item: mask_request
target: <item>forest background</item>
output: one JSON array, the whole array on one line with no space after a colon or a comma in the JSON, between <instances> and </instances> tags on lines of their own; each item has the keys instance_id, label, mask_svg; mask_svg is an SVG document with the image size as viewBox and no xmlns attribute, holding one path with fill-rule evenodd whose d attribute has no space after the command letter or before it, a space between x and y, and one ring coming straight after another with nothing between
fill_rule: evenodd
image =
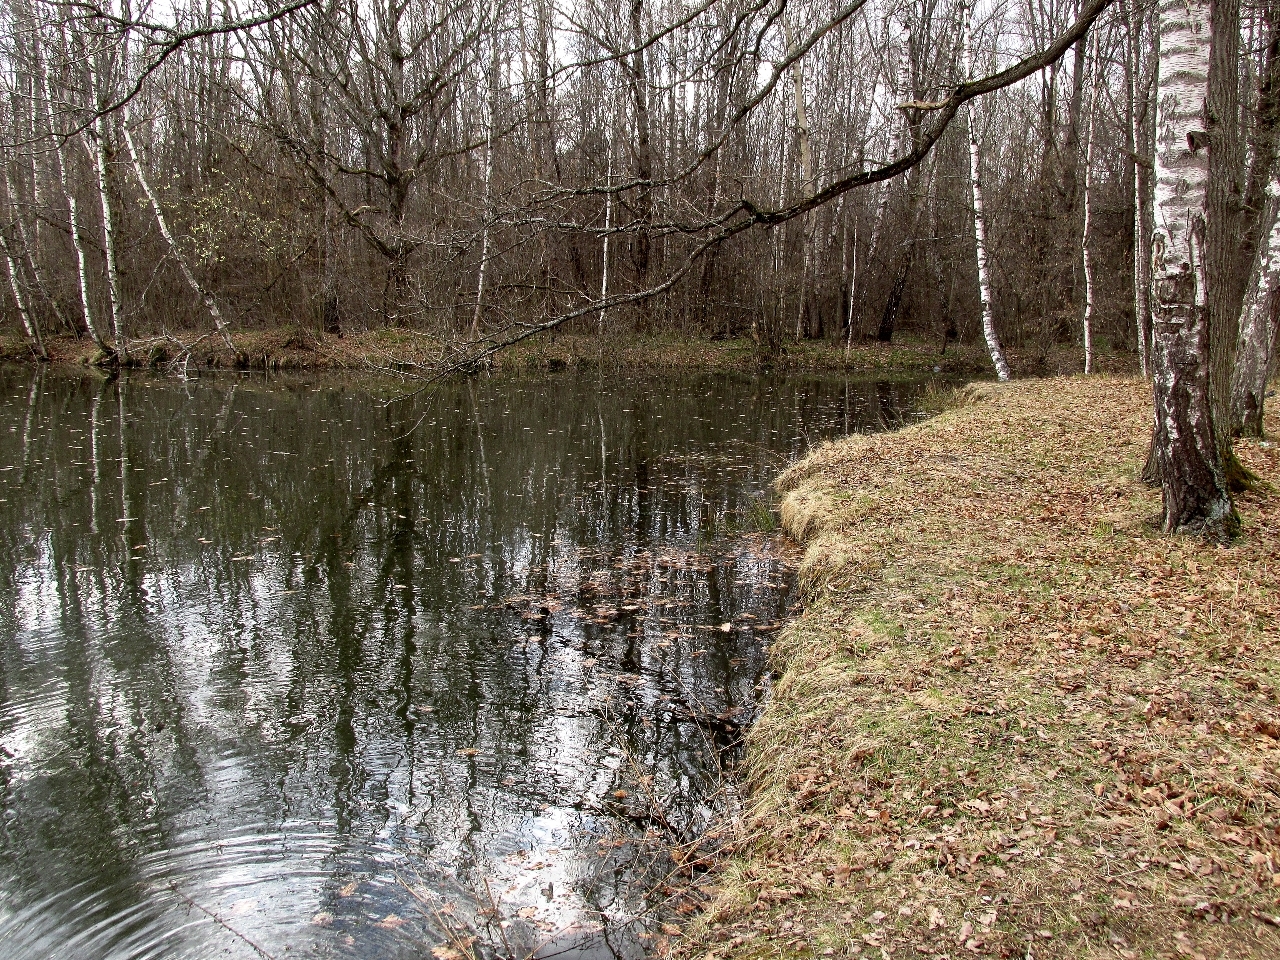
<instances>
[{"instance_id":1,"label":"forest background","mask_svg":"<svg viewBox=\"0 0 1280 960\"><path fill-rule=\"evenodd\" d=\"M790 340L890 341L904 328L939 344L983 340L999 380L1010 377L1004 344L1049 349L1078 341L1088 374L1099 342L1135 353L1143 374L1153 373L1157 416L1147 477L1164 483L1166 529L1199 528L1229 538L1236 525L1228 491L1250 483L1229 449L1232 433L1258 433L1276 333L1276 252L1267 243L1276 220L1277 16L1272 3L1013 0L976 6L946 0L514 2L300 0L282 7L144 7L10 0L5 7L1 238L13 315L39 356L48 331L91 338L106 364L192 349L175 331L207 326L234 352L233 330L280 324L331 335L377 327L402 329L427 346L429 374L473 368L512 343L557 326L595 334L602 345L622 331L751 338L766 362Z\"/></svg>"},{"instance_id":2,"label":"forest background","mask_svg":"<svg viewBox=\"0 0 1280 960\"><path fill-rule=\"evenodd\" d=\"M1016 346L1082 343L1086 309L1096 343L1144 354L1151 330L1133 286L1150 207L1156 55L1154 5L1116 4L1070 52L1019 84L989 94L944 129L922 164L726 243L705 244L742 209L785 210L839 179L906 154L923 139L936 108L966 75L984 76L1050 46L1081 14L1074 2L1019 0L968 8L945 0L830 2L602 2L406 0L360 4L317 0L282 10L209 3L168 10L14 0L4 5L3 232L27 311L43 331L100 336L104 350L130 356L132 341L223 322L235 328L286 324L333 332L396 324L442 342L497 337L568 315L580 329L756 337L774 350L788 339L890 340L902 330L944 343L982 335L972 180L982 180L993 320L1003 339ZM1247 13L1243 104L1254 102L1270 27L1260 7ZM21 308L10 290L3 309L16 328ZM971 67L962 39L972 19Z\"/></svg>"}]
</instances>

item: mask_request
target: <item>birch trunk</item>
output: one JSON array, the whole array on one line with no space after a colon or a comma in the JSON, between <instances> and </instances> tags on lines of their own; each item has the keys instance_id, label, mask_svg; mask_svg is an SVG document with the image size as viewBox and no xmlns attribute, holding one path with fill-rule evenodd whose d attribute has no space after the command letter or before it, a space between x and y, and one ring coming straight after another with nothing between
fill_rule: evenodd
<instances>
[{"instance_id":1,"label":"birch trunk","mask_svg":"<svg viewBox=\"0 0 1280 960\"><path fill-rule=\"evenodd\" d=\"M1232 413L1236 431L1242 436L1263 437L1263 418L1268 375L1274 355L1280 317L1280 246L1280 178L1269 186L1265 221L1269 226L1260 244L1258 266L1254 273L1249 296L1242 315L1232 387Z\"/></svg>"},{"instance_id":2,"label":"birch trunk","mask_svg":"<svg viewBox=\"0 0 1280 960\"><path fill-rule=\"evenodd\" d=\"M19 265L8 239L3 230L0 230L0 245L7 264L9 284L16 304L22 325L35 352L41 360L48 360L48 354L41 336L37 321L30 309L19 279Z\"/></svg>"},{"instance_id":3,"label":"birch trunk","mask_svg":"<svg viewBox=\"0 0 1280 960\"><path fill-rule=\"evenodd\" d=\"M39 321L23 287L23 267L27 270L37 289L42 288L24 226L10 165L4 162L4 183L8 205L12 211L17 243L17 251L1 228L0 241L8 268L10 285L23 327L39 358L47 361L48 355L41 333Z\"/></svg>"},{"instance_id":4,"label":"birch trunk","mask_svg":"<svg viewBox=\"0 0 1280 960\"><path fill-rule=\"evenodd\" d=\"M60 182L68 204L69 225L73 247L76 255L78 287L86 327L91 337L107 359L115 359L116 352L103 336L94 318L88 286L88 264L84 243L79 230L78 206L74 191L70 186L66 177L65 168L67 158L64 145L60 143L56 150L60 156L57 164Z\"/></svg>"},{"instance_id":5,"label":"birch trunk","mask_svg":"<svg viewBox=\"0 0 1280 960\"><path fill-rule=\"evenodd\" d=\"M815 175L810 126L807 114L803 57L796 60L791 69L792 75L797 144L803 180L800 192L807 200L814 195ZM795 326L795 339L799 342L805 335L808 293L811 265L811 248L813 240L813 211L809 211L802 218L801 244L802 248L802 266L800 294ZM784 28L789 56L796 49L796 42L794 30L789 20L784 20Z\"/></svg>"},{"instance_id":6,"label":"birch trunk","mask_svg":"<svg viewBox=\"0 0 1280 960\"><path fill-rule=\"evenodd\" d=\"M341 316L337 291L334 204L328 190L321 190L319 216L319 240L317 246L318 271L320 275L320 328L323 334L337 336L342 335ZM323 84L313 77L308 84L307 96L311 141L314 145L316 171L321 182L332 183L332 173L330 169L328 144L330 139L332 113L328 110L329 102ZM309 56L313 63L329 65L330 59L323 49L318 30L311 33ZM215 318L215 325L221 319L220 315Z\"/></svg>"},{"instance_id":7,"label":"birch trunk","mask_svg":"<svg viewBox=\"0 0 1280 960\"><path fill-rule=\"evenodd\" d=\"M1092 85L1085 93L1085 163L1083 193L1083 225L1081 241L1082 266L1085 283L1085 298L1082 322L1084 347L1084 374L1092 374L1093 360L1093 323L1095 307L1095 284L1094 267L1089 246L1092 216L1093 184L1093 160L1095 145L1095 109L1093 85L1097 85L1096 77L1091 77L1086 67L1086 84ZM1092 46L1092 65L1095 72L1100 71L1098 35L1095 31Z\"/></svg>"},{"instance_id":8,"label":"birch trunk","mask_svg":"<svg viewBox=\"0 0 1280 960\"><path fill-rule=\"evenodd\" d=\"M883 238L883 229L887 218L891 197L890 188L892 181L887 181L880 185L880 193L872 226L872 232L869 241L867 263L873 265L879 262L882 257L881 242ZM900 132L894 139L892 149L896 151L904 139ZM850 308L852 317L852 304Z\"/></svg>"},{"instance_id":9,"label":"birch trunk","mask_svg":"<svg viewBox=\"0 0 1280 960\"><path fill-rule=\"evenodd\" d=\"M1231 440L1231 386L1242 307L1257 248L1256 237L1242 245L1242 235L1251 232L1243 216L1245 164L1240 135L1240 0L1211 0L1208 83L1205 117L1208 151L1204 269L1207 280L1205 295L1209 345L1209 374L1210 420L1229 490L1247 488L1250 475L1235 457Z\"/></svg>"},{"instance_id":10,"label":"birch trunk","mask_svg":"<svg viewBox=\"0 0 1280 960\"><path fill-rule=\"evenodd\" d=\"M638 182L635 200L637 227L632 254L637 288L642 290L648 286L651 251L650 231L653 217L653 158L649 96L649 75L644 46L645 37L643 21L644 0L630 0L630 19L631 37L636 47L630 58L630 82L635 118L635 175ZM649 304L644 301L639 306L641 326L647 325Z\"/></svg>"},{"instance_id":11,"label":"birch trunk","mask_svg":"<svg viewBox=\"0 0 1280 960\"><path fill-rule=\"evenodd\" d=\"M111 332L121 362L127 365L130 361L127 331L120 289L117 241L117 217L109 187L109 167L111 155L105 118L100 114L95 120L86 144L95 171L102 213L104 249L108 287Z\"/></svg>"},{"instance_id":12,"label":"birch trunk","mask_svg":"<svg viewBox=\"0 0 1280 960\"><path fill-rule=\"evenodd\" d=\"M471 325L470 333L473 339L479 335L482 321L490 256L491 195L494 159L494 144L491 126L491 134L486 144L482 207L483 222L481 236L480 262L478 269L476 300Z\"/></svg>"},{"instance_id":13,"label":"birch trunk","mask_svg":"<svg viewBox=\"0 0 1280 960\"><path fill-rule=\"evenodd\" d=\"M483 206L480 260L478 271L476 298L470 333L473 339L479 336L483 317L485 293L490 265L490 233L492 218L492 186L495 150L498 128L496 116L499 60L499 51L497 23L497 10L495 3L493 15L493 30L491 41L493 47L490 71L488 98L488 129L485 147L485 159L482 202Z\"/></svg>"},{"instance_id":14,"label":"birch trunk","mask_svg":"<svg viewBox=\"0 0 1280 960\"><path fill-rule=\"evenodd\" d=\"M841 253L842 267L842 287L844 298L841 303L845 330L844 358L847 365L851 354L854 310L854 299L856 290L858 261L857 242L857 214L855 210L851 215L843 217ZM853 222L851 232L848 222L851 216ZM852 248L852 262L850 262L850 244Z\"/></svg>"},{"instance_id":15,"label":"birch trunk","mask_svg":"<svg viewBox=\"0 0 1280 960\"><path fill-rule=\"evenodd\" d=\"M1161 0L1159 10L1161 43L1155 164L1155 229L1153 239L1153 348L1155 419L1152 454L1161 481L1163 500L1162 528L1167 532L1200 532L1218 539L1228 539L1238 529L1238 519L1229 494L1213 424L1209 390L1209 339L1204 244L1208 176L1207 137L1202 127L1208 88L1210 21L1207 0Z\"/></svg>"},{"instance_id":16,"label":"birch trunk","mask_svg":"<svg viewBox=\"0 0 1280 960\"><path fill-rule=\"evenodd\" d=\"M1010 378L1010 371L994 323L986 237L986 226L980 175L980 153L974 106L972 101L967 107L969 140L970 178L974 212L975 249L982 311L982 329L992 362L999 380L1006 381ZM962 43L963 67L966 78L972 75L971 7L963 8Z\"/></svg>"},{"instance_id":17,"label":"birch trunk","mask_svg":"<svg viewBox=\"0 0 1280 960\"><path fill-rule=\"evenodd\" d=\"M86 58L89 92L95 107L93 121L86 131L86 146L96 175L102 218L111 332L120 362L128 365L130 361L129 339L120 281L118 238L119 217L112 196L110 184L114 154L109 123L111 118L106 109L111 98L107 87L112 71L113 58L118 56L123 63L127 63L129 54L129 35L126 29L120 37L118 48L103 43L98 51ZM129 6L126 0L124 11L128 15Z\"/></svg>"},{"instance_id":18,"label":"birch trunk","mask_svg":"<svg viewBox=\"0 0 1280 960\"><path fill-rule=\"evenodd\" d=\"M1135 11L1136 3L1126 2L1122 7L1128 32L1129 49L1126 64L1129 124L1127 135L1134 171L1134 226L1135 242L1133 255L1135 327L1141 373L1144 378L1150 375L1149 352L1151 330L1151 239L1154 226L1151 158L1154 151L1154 112L1151 94L1156 72L1155 59L1158 55L1158 35L1142 10ZM1151 36L1144 48L1142 40L1144 31Z\"/></svg>"},{"instance_id":19,"label":"birch trunk","mask_svg":"<svg viewBox=\"0 0 1280 960\"><path fill-rule=\"evenodd\" d=\"M602 265L600 299L602 304L599 312L598 323L601 349L603 349L603 338L606 309L604 304L608 297L609 285L609 253L612 224L613 193L611 189L613 172L613 157L612 142L607 146L608 152L606 180L606 200L604 234L602 244Z\"/></svg>"},{"instance_id":20,"label":"birch trunk","mask_svg":"<svg viewBox=\"0 0 1280 960\"><path fill-rule=\"evenodd\" d=\"M1280 18L1274 18L1270 24L1263 42L1263 63L1259 75L1250 141L1252 152L1244 198L1244 227L1240 232L1239 255L1245 257L1255 250L1250 278L1245 287L1250 297L1242 302L1241 323L1232 378L1231 425L1233 435L1261 436L1263 405L1267 375L1275 344L1273 330L1275 303L1275 283L1269 282L1270 295L1259 302L1258 292L1280 251L1272 232L1277 212L1276 192L1280 173L1276 168L1277 139L1280 134Z\"/></svg>"},{"instance_id":21,"label":"birch trunk","mask_svg":"<svg viewBox=\"0 0 1280 960\"><path fill-rule=\"evenodd\" d=\"M47 282L41 252L45 245L41 236L50 225L37 213L46 206L46 179L39 167L37 148L33 147L29 152L35 214L29 238L25 232L21 217L18 217L19 237L31 263L32 275L59 327L79 338L80 330L63 312L54 294L54 287ZM49 115L47 109L49 92L45 78L41 43L33 30L31 49L32 64L31 83L35 100L46 105L46 120ZM31 108L31 131L33 142L40 142L47 136L51 141L55 134L51 125L42 131L38 129L39 112L34 101ZM12 184L12 169L6 164L6 174L10 195L16 204L17 197ZM52 163L58 163L57 152L54 149Z\"/></svg>"},{"instance_id":22,"label":"birch trunk","mask_svg":"<svg viewBox=\"0 0 1280 960\"><path fill-rule=\"evenodd\" d=\"M20 210L11 164L4 163L4 183L13 212L18 248L15 252L15 261L25 268L37 292L48 305L58 327L77 333L67 322L52 294L51 289L45 280L43 269L40 262L39 239L41 220L37 213L32 230L28 231L24 218ZM33 179L34 209L38 211L42 206L39 186L39 174L34 165L34 153L33 149ZM38 317L28 302L29 311L38 331Z\"/></svg>"},{"instance_id":23,"label":"birch trunk","mask_svg":"<svg viewBox=\"0 0 1280 960\"><path fill-rule=\"evenodd\" d=\"M1067 119L1066 130L1062 151L1062 193L1065 218L1070 228L1075 228L1077 205L1080 193L1079 173L1081 128L1084 105L1085 79L1088 39L1087 35L1076 42L1073 49L1071 94L1067 102ZM1074 303L1076 275L1068 260L1067 275L1071 288L1071 296Z\"/></svg>"},{"instance_id":24,"label":"birch trunk","mask_svg":"<svg viewBox=\"0 0 1280 960\"><path fill-rule=\"evenodd\" d=\"M78 206L74 190L69 184L66 169L67 157L66 148L68 141L55 130L50 102L53 91L47 73L47 64L42 60L40 65L45 74L41 77L48 96L41 98L50 135L55 140L55 148L51 153L57 179L68 206L69 229L73 247L76 256L78 288L84 321L91 338L101 351L104 360L110 362L116 358L116 351L104 338L94 318L88 286L88 273L87 258L79 227Z\"/></svg>"},{"instance_id":25,"label":"birch trunk","mask_svg":"<svg viewBox=\"0 0 1280 960\"><path fill-rule=\"evenodd\" d=\"M158 198L145 174L140 155L129 128L129 117L123 126L123 134L134 172L153 212L158 228L175 259L185 280L201 300L213 319L216 329L229 349L234 351L234 344L229 334L228 327L213 296L198 281L185 255L177 243L171 231Z\"/></svg>"}]
</instances>

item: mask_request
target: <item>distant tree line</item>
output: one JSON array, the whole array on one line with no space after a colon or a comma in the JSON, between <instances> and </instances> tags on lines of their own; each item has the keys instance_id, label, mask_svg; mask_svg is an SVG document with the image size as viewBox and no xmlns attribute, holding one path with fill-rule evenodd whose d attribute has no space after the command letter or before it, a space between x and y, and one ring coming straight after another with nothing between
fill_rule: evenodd
<instances>
[{"instance_id":1,"label":"distant tree line","mask_svg":"<svg viewBox=\"0 0 1280 960\"><path fill-rule=\"evenodd\" d=\"M1023 0L971 10L954 0L701 0L549 0L308 2L274 18L272 9L191 4L163 23L158 9L9 0L4 4L4 183L0 204L10 277L5 313L34 332L73 332L100 340L104 352L129 357L131 341L166 330L290 323L336 331L391 324L451 339L483 336L577 312L576 327L748 334L774 345L793 338L890 339L902 329L946 343L979 338L983 315L976 259L972 178L983 185L991 321L1006 343L1042 348L1082 340L1087 309L1094 342L1140 351L1147 322L1135 314L1133 259L1152 152L1153 13L1150 6L1114 5L1070 52L1020 83L993 93L947 127L924 161L905 173L758 231L744 231L687 263L740 200L775 210L812 196L825 184L909 150L955 85L1047 47L1080 16L1075 0ZM1261 12L1250 18L1250 75L1260 63ZM660 287L663 292L600 311L593 303Z\"/></svg>"}]
</instances>

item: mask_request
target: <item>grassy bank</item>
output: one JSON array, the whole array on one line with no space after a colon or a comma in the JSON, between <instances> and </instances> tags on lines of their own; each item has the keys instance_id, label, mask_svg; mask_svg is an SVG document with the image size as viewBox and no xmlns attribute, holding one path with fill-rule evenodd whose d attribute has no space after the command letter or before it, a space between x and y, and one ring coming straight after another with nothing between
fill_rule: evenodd
<instances>
[{"instance_id":1,"label":"grassy bank","mask_svg":"<svg viewBox=\"0 0 1280 960\"><path fill-rule=\"evenodd\" d=\"M195 332L137 341L134 350L138 364L162 366L191 343L190 360L193 367L217 369L386 371L411 373L429 370L440 356L436 341L405 329L386 328L336 337L297 328L233 330L236 349L230 351L219 338ZM663 334L646 336L617 334L604 341L592 336L558 333L529 339L496 355L496 369L525 372L570 369L600 369L625 371L704 370L742 371L758 369L761 361L754 343L747 339L719 340ZM991 365L984 349L976 345L950 346L942 356L937 343L905 338L890 344L856 342L847 356L842 345L817 340L789 344L773 365L775 369L801 371L843 371L891 376L925 376L934 372L953 375L984 375ZM1076 348L1061 348L1044 354L1038 351L1011 351L1010 362L1019 373L1074 373L1081 361ZM52 361L59 364L90 364L99 352L88 338L57 337L47 343ZM19 361L35 359L25 341L11 333L0 336L0 360ZM1103 370L1122 371L1132 367L1133 358L1125 353L1098 357Z\"/></svg>"},{"instance_id":2,"label":"grassy bank","mask_svg":"<svg viewBox=\"0 0 1280 960\"><path fill-rule=\"evenodd\" d=\"M1239 498L1245 534L1230 550L1157 534L1145 522L1157 512L1159 495L1136 480L1150 427L1149 389L1137 380L1069 378L977 388L965 404L899 433L851 438L821 448L780 478L785 528L808 547L800 573L808 604L772 651L782 675L749 743L750 805L735 852L716 876L705 913L673 947L682 954L731 957L1280 957L1280 498L1272 488ZM1248 441L1240 457L1270 484L1280 483L1280 448Z\"/></svg>"}]
</instances>

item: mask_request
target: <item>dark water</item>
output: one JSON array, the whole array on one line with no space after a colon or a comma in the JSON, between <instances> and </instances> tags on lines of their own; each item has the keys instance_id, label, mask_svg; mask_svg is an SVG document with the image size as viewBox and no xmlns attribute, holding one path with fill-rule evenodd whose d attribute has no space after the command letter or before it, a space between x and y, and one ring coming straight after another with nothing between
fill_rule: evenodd
<instances>
[{"instance_id":1,"label":"dark water","mask_svg":"<svg viewBox=\"0 0 1280 960\"><path fill-rule=\"evenodd\" d=\"M894 421L919 387L822 379L683 376L630 382L567 378L465 381L404 403L334 383L251 379L117 379L0 369L0 954L5 960L149 957L447 957L473 935L477 952L638 956L653 940L663 844L695 841L722 812L718 770L763 690L763 646L789 604L790 581L769 535L762 494L781 464L817 439Z\"/></svg>"}]
</instances>

